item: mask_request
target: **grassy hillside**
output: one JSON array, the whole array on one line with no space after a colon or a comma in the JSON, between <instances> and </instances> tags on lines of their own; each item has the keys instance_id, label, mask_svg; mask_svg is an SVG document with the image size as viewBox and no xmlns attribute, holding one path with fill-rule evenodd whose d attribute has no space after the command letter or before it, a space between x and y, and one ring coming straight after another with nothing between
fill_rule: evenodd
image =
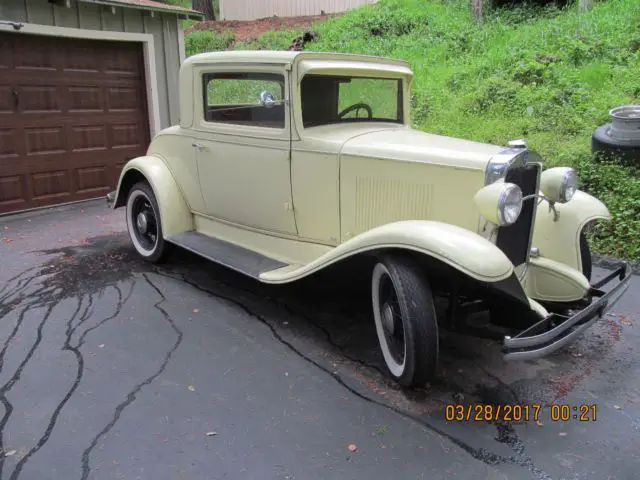
<instances>
[{"instance_id":1,"label":"grassy hillside","mask_svg":"<svg viewBox=\"0 0 640 480\"><path fill-rule=\"evenodd\" d=\"M548 166L559 164L578 167L584 189L606 201L614 216L614 222L596 232L594 237L595 247L600 253L640 260L640 175L619 165L595 163L590 152L590 136L596 127L608 121L608 109L621 104L640 103L640 3L636 0L610 0L598 2L589 13L579 14L575 5L563 10L548 8L493 11L481 27L472 22L467 0L428 1L424 0L381 0L377 4L352 11L314 27L318 40L305 46L306 50L362 53L407 59L415 73L413 92L418 97L418 106L412 110L415 127L431 132L499 144L514 138L526 137L531 148L541 153ZM193 32L187 39L188 54L227 48L254 48L285 49L301 31L279 31L269 33L249 42L234 42L233 33Z\"/></svg>"}]
</instances>

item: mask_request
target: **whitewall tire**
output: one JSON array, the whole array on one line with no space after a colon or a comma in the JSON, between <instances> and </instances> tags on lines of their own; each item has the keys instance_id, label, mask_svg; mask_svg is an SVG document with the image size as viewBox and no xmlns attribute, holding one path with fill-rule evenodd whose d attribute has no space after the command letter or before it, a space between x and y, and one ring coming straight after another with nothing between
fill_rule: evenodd
<instances>
[{"instance_id":1,"label":"whitewall tire","mask_svg":"<svg viewBox=\"0 0 640 480\"><path fill-rule=\"evenodd\" d=\"M410 257L398 256L389 256L381 259L375 266L372 275L372 298L374 319L380 347L389 373L403 387L421 387L435 375L438 357L438 331L436 314L431 290L426 277Z\"/></svg>"},{"instance_id":2,"label":"whitewall tire","mask_svg":"<svg viewBox=\"0 0 640 480\"><path fill-rule=\"evenodd\" d=\"M157 201L150 185L145 182L139 182L132 187L128 195L126 207L126 219L128 232L133 245L139 255L146 260L153 263L157 263L164 259L167 252L167 244L164 239Z\"/></svg>"}]
</instances>

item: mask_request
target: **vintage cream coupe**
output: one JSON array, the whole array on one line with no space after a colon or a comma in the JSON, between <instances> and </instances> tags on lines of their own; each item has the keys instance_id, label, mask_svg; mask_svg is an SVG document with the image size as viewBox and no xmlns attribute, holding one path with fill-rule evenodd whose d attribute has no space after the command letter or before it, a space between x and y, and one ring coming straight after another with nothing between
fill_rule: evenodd
<instances>
[{"instance_id":1,"label":"vintage cream coupe","mask_svg":"<svg viewBox=\"0 0 640 480\"><path fill-rule=\"evenodd\" d=\"M145 156L130 160L122 171L117 189L106 197L112 208L126 207L126 221L133 246L142 257L154 263L164 258L169 246L176 245L268 284L294 282L337 263L365 255L372 259L369 275L374 320L381 350L391 376L402 386L419 386L435 374L438 356L438 328L458 323L465 313L481 308L491 312L491 321L503 327L502 349L506 360L530 359L549 354L578 337L607 311L628 287L631 273L625 262L601 281L591 285L591 258L584 231L593 222L611 217L603 203L576 188L576 171L562 167L543 170L540 157L519 140L502 147L431 134L411 129L410 119L412 71L406 62L367 56L307 52L233 51L198 54L187 59L180 70L180 123L156 134ZM433 296L449 298L448 312L437 320Z\"/></svg>"}]
</instances>

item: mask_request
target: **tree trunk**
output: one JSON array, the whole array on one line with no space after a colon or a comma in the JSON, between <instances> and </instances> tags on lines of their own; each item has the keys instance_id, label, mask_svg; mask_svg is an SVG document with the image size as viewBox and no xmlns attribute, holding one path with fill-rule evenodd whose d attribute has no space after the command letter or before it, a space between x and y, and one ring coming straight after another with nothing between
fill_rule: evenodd
<instances>
[{"instance_id":1,"label":"tree trunk","mask_svg":"<svg viewBox=\"0 0 640 480\"><path fill-rule=\"evenodd\" d=\"M483 20L484 0L471 0L471 5L472 13L473 17L477 24L478 23L482 23Z\"/></svg>"},{"instance_id":2,"label":"tree trunk","mask_svg":"<svg viewBox=\"0 0 640 480\"><path fill-rule=\"evenodd\" d=\"M591 9L592 5L592 0L580 0L579 3L579 8L580 12L585 12Z\"/></svg>"},{"instance_id":3,"label":"tree trunk","mask_svg":"<svg viewBox=\"0 0 640 480\"><path fill-rule=\"evenodd\" d=\"M215 15L212 0L192 0L192 9L200 12L204 14L206 20L215 20Z\"/></svg>"}]
</instances>

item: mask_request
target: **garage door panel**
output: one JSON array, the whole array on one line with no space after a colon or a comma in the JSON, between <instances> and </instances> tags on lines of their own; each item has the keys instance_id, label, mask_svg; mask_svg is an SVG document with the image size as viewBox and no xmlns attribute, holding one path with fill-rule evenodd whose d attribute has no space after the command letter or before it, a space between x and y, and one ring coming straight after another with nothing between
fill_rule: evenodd
<instances>
[{"instance_id":1,"label":"garage door panel","mask_svg":"<svg viewBox=\"0 0 640 480\"><path fill-rule=\"evenodd\" d=\"M66 134L64 127L49 127L47 128L25 128L26 152L26 156L41 155L63 154L68 150Z\"/></svg>"},{"instance_id":2,"label":"garage door panel","mask_svg":"<svg viewBox=\"0 0 640 480\"><path fill-rule=\"evenodd\" d=\"M68 112L81 114L102 112L104 109L104 97L103 93L104 89L97 85L95 86L70 86L66 88Z\"/></svg>"},{"instance_id":3,"label":"garage door panel","mask_svg":"<svg viewBox=\"0 0 640 480\"><path fill-rule=\"evenodd\" d=\"M4 84L5 85L0 85L0 115L9 114L14 113L15 109L15 103L12 86Z\"/></svg>"},{"instance_id":4,"label":"garage door panel","mask_svg":"<svg viewBox=\"0 0 640 480\"><path fill-rule=\"evenodd\" d=\"M62 113L63 109L62 105L63 101L61 89L54 85L43 85L41 86L22 86L18 88L18 108L21 113L28 114Z\"/></svg>"},{"instance_id":5,"label":"garage door panel","mask_svg":"<svg viewBox=\"0 0 640 480\"><path fill-rule=\"evenodd\" d=\"M77 186L77 192L82 193L101 192L108 188L112 181L112 173L109 166L105 165L86 167L76 169L74 173Z\"/></svg>"},{"instance_id":6,"label":"garage door panel","mask_svg":"<svg viewBox=\"0 0 640 480\"><path fill-rule=\"evenodd\" d=\"M32 197L33 200L55 200L56 202L63 201L65 197L70 197L71 185L70 175L68 170L60 169L46 171L31 174L30 180Z\"/></svg>"},{"instance_id":7,"label":"garage door panel","mask_svg":"<svg viewBox=\"0 0 640 480\"><path fill-rule=\"evenodd\" d=\"M109 148L107 136L107 130L105 125L75 125L70 128L71 132L70 136L71 146L71 151L75 153L82 152L103 151Z\"/></svg>"},{"instance_id":8,"label":"garage door panel","mask_svg":"<svg viewBox=\"0 0 640 480\"><path fill-rule=\"evenodd\" d=\"M99 47L86 45L79 45L77 46L68 48L65 50L64 61L61 67L65 73L101 73L101 62L95 60L100 56L100 51L104 49Z\"/></svg>"},{"instance_id":9,"label":"garage door panel","mask_svg":"<svg viewBox=\"0 0 640 480\"><path fill-rule=\"evenodd\" d=\"M6 128L4 129L0 129L0 163L4 159L12 157L17 157L19 154L19 140L19 133L17 129L10 129Z\"/></svg>"},{"instance_id":10,"label":"garage door panel","mask_svg":"<svg viewBox=\"0 0 640 480\"><path fill-rule=\"evenodd\" d=\"M117 51L113 50L108 51L104 59L104 73L108 75L117 75L137 77L141 75L141 62L138 61L137 56L130 46L126 46L129 48L123 48Z\"/></svg>"},{"instance_id":11,"label":"garage door panel","mask_svg":"<svg viewBox=\"0 0 640 480\"><path fill-rule=\"evenodd\" d=\"M0 212L5 212L20 208L27 203L25 199L27 198L26 189L26 175L15 175L0 176Z\"/></svg>"},{"instance_id":12,"label":"garage door panel","mask_svg":"<svg viewBox=\"0 0 640 480\"><path fill-rule=\"evenodd\" d=\"M2 55L0 55L0 73L12 68L13 63L13 48L11 38L5 35L0 35L0 52L2 52Z\"/></svg>"},{"instance_id":13,"label":"garage door panel","mask_svg":"<svg viewBox=\"0 0 640 480\"><path fill-rule=\"evenodd\" d=\"M106 107L109 112L120 111L137 111L140 107L140 93L138 88L132 87L110 87L106 89L107 94L106 95L107 100Z\"/></svg>"},{"instance_id":14,"label":"garage door panel","mask_svg":"<svg viewBox=\"0 0 640 480\"><path fill-rule=\"evenodd\" d=\"M46 41L47 37L43 37L31 35L23 35L16 37L13 43L13 65L15 70L25 72L40 74L57 70L60 64L60 55L56 50L56 41Z\"/></svg>"},{"instance_id":15,"label":"garage door panel","mask_svg":"<svg viewBox=\"0 0 640 480\"><path fill-rule=\"evenodd\" d=\"M111 149L137 149L142 147L141 141L142 139L142 132L139 124L133 123L128 123L126 124L110 125Z\"/></svg>"},{"instance_id":16,"label":"garage door panel","mask_svg":"<svg viewBox=\"0 0 640 480\"><path fill-rule=\"evenodd\" d=\"M66 39L0 32L0 45L9 47L3 51L0 68L0 213L39 207L101 196L114 188L122 168L127 160L145 154L149 140L149 127L142 46L135 43ZM16 109L13 88L19 96Z\"/></svg>"}]
</instances>

